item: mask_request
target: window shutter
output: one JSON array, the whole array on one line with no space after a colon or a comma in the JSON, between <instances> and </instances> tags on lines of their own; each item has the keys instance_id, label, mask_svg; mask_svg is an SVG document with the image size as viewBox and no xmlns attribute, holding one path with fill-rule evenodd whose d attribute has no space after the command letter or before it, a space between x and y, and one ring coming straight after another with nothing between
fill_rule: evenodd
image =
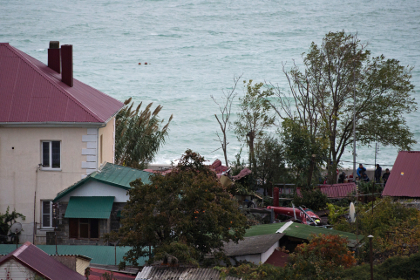
<instances>
[{"instance_id":1,"label":"window shutter","mask_svg":"<svg viewBox=\"0 0 420 280\"><path fill-rule=\"evenodd\" d=\"M70 218L69 221L69 238L78 238L78 219L76 218Z\"/></svg>"}]
</instances>

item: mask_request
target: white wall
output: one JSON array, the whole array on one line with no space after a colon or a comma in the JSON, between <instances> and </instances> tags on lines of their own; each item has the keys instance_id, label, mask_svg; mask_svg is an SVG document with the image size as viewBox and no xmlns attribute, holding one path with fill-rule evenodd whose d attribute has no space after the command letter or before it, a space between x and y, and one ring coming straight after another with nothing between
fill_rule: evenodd
<instances>
[{"instance_id":1,"label":"white wall","mask_svg":"<svg viewBox=\"0 0 420 280\"><path fill-rule=\"evenodd\" d=\"M115 196L114 202L126 202L129 198L128 193L127 195L127 190L117 187L102 183L102 182L91 180L79 187L75 190L60 199L59 202L68 202L71 196Z\"/></svg>"},{"instance_id":2,"label":"white wall","mask_svg":"<svg viewBox=\"0 0 420 280\"><path fill-rule=\"evenodd\" d=\"M21 280L34 279L36 273L29 268L23 265L14 259L12 258L0 265L0 279L6 279Z\"/></svg>"}]
</instances>

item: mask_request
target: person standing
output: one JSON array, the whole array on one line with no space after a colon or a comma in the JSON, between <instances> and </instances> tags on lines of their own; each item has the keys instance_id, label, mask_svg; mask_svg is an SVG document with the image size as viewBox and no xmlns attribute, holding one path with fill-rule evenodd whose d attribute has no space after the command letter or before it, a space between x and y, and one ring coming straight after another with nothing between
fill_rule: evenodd
<instances>
[{"instance_id":1,"label":"person standing","mask_svg":"<svg viewBox=\"0 0 420 280\"><path fill-rule=\"evenodd\" d=\"M385 186L388 179L390 175L390 172L388 168L387 168L385 173L383 174L382 178L384 182L384 186Z\"/></svg>"},{"instance_id":2,"label":"person standing","mask_svg":"<svg viewBox=\"0 0 420 280\"><path fill-rule=\"evenodd\" d=\"M363 173L366 172L366 168L362 166L364 165L363 164L359 164L359 168L357 170L357 175L359 178L360 179Z\"/></svg>"},{"instance_id":3,"label":"person standing","mask_svg":"<svg viewBox=\"0 0 420 280\"><path fill-rule=\"evenodd\" d=\"M382 169L379 164L376 164L375 177L375 181L376 183L380 183L380 179L382 174Z\"/></svg>"}]
</instances>

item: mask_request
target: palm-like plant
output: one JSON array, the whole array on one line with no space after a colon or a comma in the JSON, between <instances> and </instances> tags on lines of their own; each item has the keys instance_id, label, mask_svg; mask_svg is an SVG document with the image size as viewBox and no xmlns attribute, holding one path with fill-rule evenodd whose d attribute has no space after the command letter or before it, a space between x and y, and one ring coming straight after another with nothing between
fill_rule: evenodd
<instances>
[{"instance_id":1,"label":"palm-like plant","mask_svg":"<svg viewBox=\"0 0 420 280\"><path fill-rule=\"evenodd\" d=\"M148 104L144 110L140 110L143 103L139 104L135 110L133 110L134 102L129 98L124 102L125 106L116 116L116 120L115 159L116 163L122 165L140 169L146 168L148 163L152 161L161 146L165 143L165 139L168 134L168 128L172 118L172 114L166 124L162 126L164 120L159 118L158 114L161 110L163 106L159 105L151 112L152 103Z\"/></svg>"}]
</instances>

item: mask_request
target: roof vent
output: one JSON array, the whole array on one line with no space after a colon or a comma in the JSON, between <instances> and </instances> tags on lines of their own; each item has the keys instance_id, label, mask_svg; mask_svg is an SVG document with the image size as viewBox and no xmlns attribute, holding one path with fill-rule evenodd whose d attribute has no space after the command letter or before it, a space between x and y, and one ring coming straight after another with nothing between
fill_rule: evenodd
<instances>
[{"instance_id":1,"label":"roof vent","mask_svg":"<svg viewBox=\"0 0 420 280\"><path fill-rule=\"evenodd\" d=\"M66 84L71 87L73 86L73 62L72 45L62 45L61 48L61 52L62 72L62 81Z\"/></svg>"},{"instance_id":2,"label":"roof vent","mask_svg":"<svg viewBox=\"0 0 420 280\"><path fill-rule=\"evenodd\" d=\"M48 51L48 67L52 69L58 73L61 73L61 59L60 54L59 41L50 41L50 43Z\"/></svg>"}]
</instances>

